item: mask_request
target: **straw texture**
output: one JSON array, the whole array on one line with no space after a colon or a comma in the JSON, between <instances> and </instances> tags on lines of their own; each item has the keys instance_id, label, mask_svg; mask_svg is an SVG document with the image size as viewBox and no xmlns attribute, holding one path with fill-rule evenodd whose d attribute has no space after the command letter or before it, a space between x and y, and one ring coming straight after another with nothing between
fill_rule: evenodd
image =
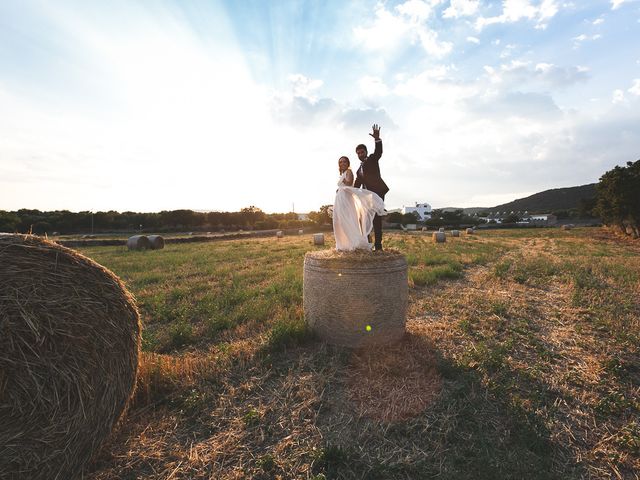
<instances>
[{"instance_id":1,"label":"straw texture","mask_svg":"<svg viewBox=\"0 0 640 480\"><path fill-rule=\"evenodd\" d=\"M303 299L305 318L311 328L320 338L329 343L351 347L386 344L399 340L403 336L405 329L407 301L407 263L403 255L393 252L339 252L326 250L317 252L307 252L304 262Z\"/></svg>"},{"instance_id":2,"label":"straw texture","mask_svg":"<svg viewBox=\"0 0 640 480\"><path fill-rule=\"evenodd\" d=\"M121 417L133 393L138 365L141 330L138 311L133 298L114 274L90 259L65 247L34 236L18 235L0 235L0 479L67 480L81 477L84 467L107 437Z\"/></svg>"},{"instance_id":3,"label":"straw texture","mask_svg":"<svg viewBox=\"0 0 640 480\"><path fill-rule=\"evenodd\" d=\"M129 250L143 250L151 248L151 244L148 237L144 235L136 235L129 238L127 242L127 246Z\"/></svg>"},{"instance_id":4,"label":"straw texture","mask_svg":"<svg viewBox=\"0 0 640 480\"><path fill-rule=\"evenodd\" d=\"M163 237L159 235L149 235L148 238L150 244L150 248L154 250L161 249L163 249L165 245L165 242Z\"/></svg>"}]
</instances>

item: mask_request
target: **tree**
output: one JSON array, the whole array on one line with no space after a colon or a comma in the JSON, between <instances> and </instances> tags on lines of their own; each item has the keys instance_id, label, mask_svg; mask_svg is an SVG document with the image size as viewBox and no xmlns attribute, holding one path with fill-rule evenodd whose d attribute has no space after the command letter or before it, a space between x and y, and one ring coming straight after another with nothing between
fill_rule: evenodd
<instances>
[{"instance_id":1,"label":"tree","mask_svg":"<svg viewBox=\"0 0 640 480\"><path fill-rule=\"evenodd\" d=\"M403 214L399 212L392 212L387 215L386 220L389 223L402 223L403 219Z\"/></svg>"},{"instance_id":2,"label":"tree","mask_svg":"<svg viewBox=\"0 0 640 480\"><path fill-rule=\"evenodd\" d=\"M640 230L640 160L633 162L628 162L626 167L617 166L603 174L597 186L597 203L594 212L600 215L604 223L608 225L615 225L625 234L627 225L631 228L634 238L639 238Z\"/></svg>"},{"instance_id":3,"label":"tree","mask_svg":"<svg viewBox=\"0 0 640 480\"><path fill-rule=\"evenodd\" d=\"M506 224L515 223L519 221L521 219L514 213L512 213L508 215L502 220L502 223Z\"/></svg>"},{"instance_id":4,"label":"tree","mask_svg":"<svg viewBox=\"0 0 640 480\"><path fill-rule=\"evenodd\" d=\"M404 225L411 224L416 224L420 221L419 214L416 212L409 212L407 213L402 215L402 219L401 223Z\"/></svg>"},{"instance_id":5,"label":"tree","mask_svg":"<svg viewBox=\"0 0 640 480\"><path fill-rule=\"evenodd\" d=\"M332 209L332 205L323 205L318 212L314 211L309 213L309 219L319 225L329 224L332 223L332 219L329 213L330 209Z\"/></svg>"},{"instance_id":6,"label":"tree","mask_svg":"<svg viewBox=\"0 0 640 480\"><path fill-rule=\"evenodd\" d=\"M20 217L13 212L4 211L0 211L0 232L5 232L12 233L16 231L20 223Z\"/></svg>"}]
</instances>

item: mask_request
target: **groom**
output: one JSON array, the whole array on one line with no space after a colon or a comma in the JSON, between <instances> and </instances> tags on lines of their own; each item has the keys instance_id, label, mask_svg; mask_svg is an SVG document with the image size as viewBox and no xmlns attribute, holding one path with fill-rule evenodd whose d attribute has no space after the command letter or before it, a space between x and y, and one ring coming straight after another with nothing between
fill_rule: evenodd
<instances>
[{"instance_id":1,"label":"groom","mask_svg":"<svg viewBox=\"0 0 640 480\"><path fill-rule=\"evenodd\" d=\"M375 149L373 154L368 155L367 148L363 143L356 147L356 153L361 162L354 185L355 188L363 188L374 192L384 200L385 194L390 190L380 176L379 160L382 154L382 142L380 138L380 127L376 124L372 126L373 132L371 135L375 141ZM382 218L376 214L373 221L374 237L375 238L374 247L374 251L382 251Z\"/></svg>"}]
</instances>

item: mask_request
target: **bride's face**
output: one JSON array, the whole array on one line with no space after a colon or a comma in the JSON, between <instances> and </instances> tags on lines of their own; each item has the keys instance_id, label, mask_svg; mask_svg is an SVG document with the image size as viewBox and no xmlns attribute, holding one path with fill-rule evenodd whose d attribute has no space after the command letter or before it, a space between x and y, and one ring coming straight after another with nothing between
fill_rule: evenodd
<instances>
[{"instance_id":1,"label":"bride's face","mask_svg":"<svg viewBox=\"0 0 640 480\"><path fill-rule=\"evenodd\" d=\"M340 158L339 161L339 170L340 172L344 172L348 167L349 166L349 162L344 158Z\"/></svg>"}]
</instances>

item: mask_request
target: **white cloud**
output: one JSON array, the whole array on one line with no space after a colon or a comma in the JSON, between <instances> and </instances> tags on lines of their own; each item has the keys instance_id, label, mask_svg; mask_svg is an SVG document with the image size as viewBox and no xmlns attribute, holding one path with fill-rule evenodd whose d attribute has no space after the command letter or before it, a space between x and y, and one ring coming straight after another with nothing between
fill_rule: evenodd
<instances>
[{"instance_id":1,"label":"white cloud","mask_svg":"<svg viewBox=\"0 0 640 480\"><path fill-rule=\"evenodd\" d=\"M574 48L576 48L580 47L583 42L597 40L603 37L602 36L601 34L595 34L591 36L585 34L581 34L571 39L574 41Z\"/></svg>"},{"instance_id":2,"label":"white cloud","mask_svg":"<svg viewBox=\"0 0 640 480\"><path fill-rule=\"evenodd\" d=\"M632 94L636 96L640 96L640 78L633 80L633 85L627 91Z\"/></svg>"},{"instance_id":3,"label":"white cloud","mask_svg":"<svg viewBox=\"0 0 640 480\"><path fill-rule=\"evenodd\" d=\"M453 44L449 42L438 42L438 34L433 30L425 29L421 29L418 33L421 45L422 45L426 52L438 58L446 56L453 49Z\"/></svg>"},{"instance_id":4,"label":"white cloud","mask_svg":"<svg viewBox=\"0 0 640 480\"><path fill-rule=\"evenodd\" d=\"M477 94L478 92L478 87L472 84L454 80L448 73L453 69L449 66L442 65L432 69L426 70L419 74L411 77L400 83L394 89L394 94L401 96L407 96L419 99L430 104L450 104L455 103Z\"/></svg>"},{"instance_id":5,"label":"white cloud","mask_svg":"<svg viewBox=\"0 0 640 480\"><path fill-rule=\"evenodd\" d=\"M604 19L601 17L599 18L598 18L591 23L594 25L599 25L603 23L604 23Z\"/></svg>"},{"instance_id":6,"label":"white cloud","mask_svg":"<svg viewBox=\"0 0 640 480\"><path fill-rule=\"evenodd\" d=\"M323 81L318 79L311 79L299 73L289 75L288 79L291 85L294 96L306 98L312 101L317 100L313 92L317 90L323 85Z\"/></svg>"},{"instance_id":7,"label":"white cloud","mask_svg":"<svg viewBox=\"0 0 640 480\"><path fill-rule=\"evenodd\" d=\"M619 8L626 0L610 0L610 2L612 6L612 10L615 10Z\"/></svg>"},{"instance_id":8,"label":"white cloud","mask_svg":"<svg viewBox=\"0 0 640 480\"><path fill-rule=\"evenodd\" d=\"M438 40L438 33L425 23L431 15L435 6L439 4L441 0L422 1L418 0L409 0L395 7L395 12L386 9L384 4L379 4L375 13L376 17L371 27L357 27L353 29L354 38L358 44L368 49L390 53L409 44L420 44L428 54L438 58L445 56L453 49L452 43Z\"/></svg>"},{"instance_id":9,"label":"white cloud","mask_svg":"<svg viewBox=\"0 0 640 480\"><path fill-rule=\"evenodd\" d=\"M559 10L558 6L555 0L543 0L536 6L531 4L530 0L503 0L503 11L501 15L490 17L479 17L476 21L475 25L478 30L493 24L512 23L525 19L536 21L536 28L542 29L546 28L548 21L556 15Z\"/></svg>"},{"instance_id":10,"label":"white cloud","mask_svg":"<svg viewBox=\"0 0 640 480\"><path fill-rule=\"evenodd\" d=\"M511 56L513 52L517 47L517 46L513 44L509 44L505 46L503 50L500 54L500 58L507 58Z\"/></svg>"},{"instance_id":11,"label":"white cloud","mask_svg":"<svg viewBox=\"0 0 640 480\"><path fill-rule=\"evenodd\" d=\"M469 36L465 38L467 39L466 40L471 43L478 44L480 43L480 41L477 37Z\"/></svg>"},{"instance_id":12,"label":"white cloud","mask_svg":"<svg viewBox=\"0 0 640 480\"><path fill-rule=\"evenodd\" d=\"M612 98L612 103L616 104L624 101L624 93L621 89L617 89L613 91Z\"/></svg>"},{"instance_id":13,"label":"white cloud","mask_svg":"<svg viewBox=\"0 0 640 480\"><path fill-rule=\"evenodd\" d=\"M553 64L544 62L539 62L532 67L532 63L528 61L517 60L513 60L507 64L503 64L498 68L487 66L482 67L486 73L486 78L493 84L504 83L508 86L521 86L525 84L538 85L547 87L566 87L573 84L587 80L589 77L589 69L583 66L563 67L557 66Z\"/></svg>"},{"instance_id":14,"label":"white cloud","mask_svg":"<svg viewBox=\"0 0 640 480\"><path fill-rule=\"evenodd\" d=\"M431 0L427 1L419 0L409 0L395 7L398 12L408 17L414 22L422 22L428 19L433 11L434 7L441 3L442 0Z\"/></svg>"},{"instance_id":15,"label":"white cloud","mask_svg":"<svg viewBox=\"0 0 640 480\"><path fill-rule=\"evenodd\" d=\"M371 76L364 76L358 81L360 89L365 97L381 97L385 96L389 94L389 88L380 78Z\"/></svg>"},{"instance_id":16,"label":"white cloud","mask_svg":"<svg viewBox=\"0 0 640 480\"><path fill-rule=\"evenodd\" d=\"M475 14L478 9L480 4L479 0L451 0L450 5L443 13L443 18L457 18L465 16L471 16Z\"/></svg>"}]
</instances>

